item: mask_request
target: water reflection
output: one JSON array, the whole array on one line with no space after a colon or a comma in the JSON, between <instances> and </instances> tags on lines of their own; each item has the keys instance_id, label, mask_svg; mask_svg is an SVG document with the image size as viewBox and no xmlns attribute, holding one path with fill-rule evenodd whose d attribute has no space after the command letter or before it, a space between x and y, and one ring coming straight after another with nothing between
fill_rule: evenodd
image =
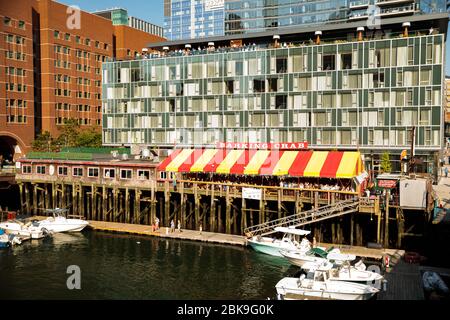
<instances>
[{"instance_id":1,"label":"water reflection","mask_svg":"<svg viewBox=\"0 0 450 320\"><path fill-rule=\"evenodd\" d=\"M10 281L0 284L0 288L6 286L12 290L13 294L6 298L45 299L63 298L68 299L264 299L275 296L275 285L289 269L290 265L282 259L258 253L242 247L184 241L90 232L80 234L59 234L50 239L45 239L38 245L27 243L7 253L0 253L0 273L8 274ZM69 291L65 286L67 267L72 264L80 266L82 273L82 291Z\"/></svg>"}]
</instances>

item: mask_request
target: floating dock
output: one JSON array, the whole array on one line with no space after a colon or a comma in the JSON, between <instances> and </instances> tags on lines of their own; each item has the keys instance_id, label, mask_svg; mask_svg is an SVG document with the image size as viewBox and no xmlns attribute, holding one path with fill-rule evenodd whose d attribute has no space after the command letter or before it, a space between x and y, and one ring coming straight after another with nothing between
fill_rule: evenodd
<instances>
[{"instance_id":1,"label":"floating dock","mask_svg":"<svg viewBox=\"0 0 450 320\"><path fill-rule=\"evenodd\" d=\"M184 240L189 240L206 242L224 244L246 246L246 238L243 236L234 235L191 230L181 229L181 233L177 230L171 233L170 228L162 227L156 231L152 231L152 226L144 225L129 224L108 222L89 221L89 227L94 230L141 235L154 236L165 238L170 238Z\"/></svg>"}]
</instances>

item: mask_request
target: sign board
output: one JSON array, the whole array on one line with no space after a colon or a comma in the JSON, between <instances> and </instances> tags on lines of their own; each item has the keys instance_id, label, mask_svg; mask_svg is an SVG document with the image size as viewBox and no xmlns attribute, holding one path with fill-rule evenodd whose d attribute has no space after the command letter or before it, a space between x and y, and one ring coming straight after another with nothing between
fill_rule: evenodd
<instances>
[{"instance_id":1,"label":"sign board","mask_svg":"<svg viewBox=\"0 0 450 320\"><path fill-rule=\"evenodd\" d=\"M216 148L221 149L225 148L228 149L269 149L267 150L276 149L289 150L308 149L308 142L297 142L275 143L250 143L228 142L219 142L216 144Z\"/></svg>"},{"instance_id":2,"label":"sign board","mask_svg":"<svg viewBox=\"0 0 450 320\"><path fill-rule=\"evenodd\" d=\"M242 188L242 196L244 199L261 200L262 196L262 189L250 188Z\"/></svg>"},{"instance_id":3,"label":"sign board","mask_svg":"<svg viewBox=\"0 0 450 320\"><path fill-rule=\"evenodd\" d=\"M205 11L210 11L219 9L223 9L224 7L224 0L205 0Z\"/></svg>"},{"instance_id":4,"label":"sign board","mask_svg":"<svg viewBox=\"0 0 450 320\"><path fill-rule=\"evenodd\" d=\"M395 188L397 183L397 181L395 180L378 180L378 187L383 188Z\"/></svg>"}]
</instances>

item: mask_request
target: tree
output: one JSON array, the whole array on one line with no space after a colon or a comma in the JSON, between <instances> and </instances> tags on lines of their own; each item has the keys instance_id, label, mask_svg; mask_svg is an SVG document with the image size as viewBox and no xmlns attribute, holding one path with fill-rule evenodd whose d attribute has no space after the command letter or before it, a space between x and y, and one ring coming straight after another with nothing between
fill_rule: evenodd
<instances>
[{"instance_id":1,"label":"tree","mask_svg":"<svg viewBox=\"0 0 450 320\"><path fill-rule=\"evenodd\" d=\"M75 119L65 119L64 124L60 129L61 134L60 135L57 140L58 140L58 144L62 147L75 147L78 139L79 133L79 127L80 127L77 120Z\"/></svg>"},{"instance_id":2,"label":"tree","mask_svg":"<svg viewBox=\"0 0 450 320\"><path fill-rule=\"evenodd\" d=\"M86 131L82 131L78 134L77 138L76 143L75 143L77 147L102 147L102 134L96 130L92 128Z\"/></svg>"},{"instance_id":3,"label":"tree","mask_svg":"<svg viewBox=\"0 0 450 320\"><path fill-rule=\"evenodd\" d=\"M381 171L386 173L390 173L392 169L391 161L390 160L390 156L389 152L385 152L382 154L381 163Z\"/></svg>"},{"instance_id":4,"label":"tree","mask_svg":"<svg viewBox=\"0 0 450 320\"><path fill-rule=\"evenodd\" d=\"M40 133L37 137L32 143L32 147L33 151L42 152L52 152L56 150L57 148L56 142L48 131L47 131Z\"/></svg>"}]
</instances>

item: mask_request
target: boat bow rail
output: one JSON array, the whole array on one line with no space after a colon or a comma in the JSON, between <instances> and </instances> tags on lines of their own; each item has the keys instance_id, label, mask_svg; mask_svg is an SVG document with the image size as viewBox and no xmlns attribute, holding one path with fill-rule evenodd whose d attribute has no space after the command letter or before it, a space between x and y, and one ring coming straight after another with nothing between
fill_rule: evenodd
<instances>
[{"instance_id":1,"label":"boat bow rail","mask_svg":"<svg viewBox=\"0 0 450 320\"><path fill-rule=\"evenodd\" d=\"M244 231L245 235L249 238L256 236L262 236L278 232L274 229L277 227L297 227L336 217L351 213L358 211L359 201L357 198L353 198L318 208L274 220L261 224L246 228Z\"/></svg>"}]
</instances>

